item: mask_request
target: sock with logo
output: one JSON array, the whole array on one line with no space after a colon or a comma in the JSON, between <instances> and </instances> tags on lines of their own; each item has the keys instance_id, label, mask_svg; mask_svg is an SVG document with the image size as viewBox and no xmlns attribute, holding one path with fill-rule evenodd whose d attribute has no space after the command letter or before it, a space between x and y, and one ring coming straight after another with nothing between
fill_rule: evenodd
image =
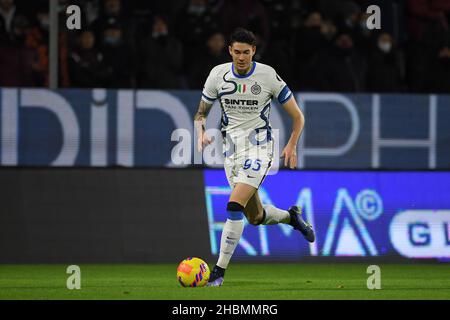
<instances>
[{"instance_id":1,"label":"sock with logo","mask_svg":"<svg viewBox=\"0 0 450 320\"><path fill-rule=\"evenodd\" d=\"M224 226L221 237L220 251L219 258L217 264L220 268L226 269L233 254L238 244L244 228L244 207L238 203L234 202L228 202L227 208L228 218Z\"/></svg>"}]
</instances>

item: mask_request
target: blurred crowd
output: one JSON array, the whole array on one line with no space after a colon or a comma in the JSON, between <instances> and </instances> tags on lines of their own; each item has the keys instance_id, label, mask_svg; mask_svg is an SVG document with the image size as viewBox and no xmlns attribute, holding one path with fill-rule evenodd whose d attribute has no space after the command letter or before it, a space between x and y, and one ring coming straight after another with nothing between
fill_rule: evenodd
<instances>
[{"instance_id":1,"label":"blurred crowd","mask_svg":"<svg viewBox=\"0 0 450 320\"><path fill-rule=\"evenodd\" d=\"M450 0L234 0L59 0L59 87L147 88L164 89L201 89L210 69L218 64L230 61L227 41L231 32L238 26L246 27L255 33L258 42L255 60L272 65L293 90L343 92L387 92L450 93ZM0 86L49 86L49 0L0 0ZM82 30L72 32L66 28L66 7L71 4L79 4L82 14ZM368 30L366 8L374 3L381 8L381 30Z\"/></svg>"}]
</instances>

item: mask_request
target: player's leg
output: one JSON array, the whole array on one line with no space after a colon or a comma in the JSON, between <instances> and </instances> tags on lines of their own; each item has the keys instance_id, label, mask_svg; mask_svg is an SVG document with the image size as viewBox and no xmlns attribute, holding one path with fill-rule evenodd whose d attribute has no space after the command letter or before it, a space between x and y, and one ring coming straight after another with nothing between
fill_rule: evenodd
<instances>
[{"instance_id":1,"label":"player's leg","mask_svg":"<svg viewBox=\"0 0 450 320\"><path fill-rule=\"evenodd\" d=\"M245 209L245 214L249 222L254 225L258 225L260 224L267 225L271 225L281 223L290 224L291 218L289 211L280 209L272 205L268 204L262 204L258 192L256 192L250 200L249 200Z\"/></svg>"},{"instance_id":2,"label":"player's leg","mask_svg":"<svg viewBox=\"0 0 450 320\"><path fill-rule=\"evenodd\" d=\"M271 225L281 223L289 224L295 229L301 232L305 239L311 242L315 242L315 236L312 227L302 219L300 207L292 206L287 210L280 209L270 204L262 204L257 192L256 191L250 200L247 203L245 210L246 217L251 224L256 225L260 224L267 225ZM273 156L273 142L269 142L267 147L263 145L251 148L249 154L251 158L260 160L253 166L250 165L247 171L251 170L251 174L244 173L238 174L236 180L253 186L258 190L265 179L272 164Z\"/></svg>"},{"instance_id":3,"label":"player's leg","mask_svg":"<svg viewBox=\"0 0 450 320\"><path fill-rule=\"evenodd\" d=\"M227 213L228 217L226 221L222 232L219 257L218 261L211 274L209 279L208 286L220 286L223 282L225 271L238 244L244 228L244 209L250 199L256 191L255 187L242 183L238 183L234 186L227 205Z\"/></svg>"},{"instance_id":4,"label":"player's leg","mask_svg":"<svg viewBox=\"0 0 450 320\"><path fill-rule=\"evenodd\" d=\"M303 234L304 238L310 242L315 242L315 237L314 232L311 226L302 219L301 214L301 209L297 206L291 206L288 211L280 209L270 204L262 204L258 192L255 192L251 199L248 202L244 212L249 222L254 225L264 224L262 225L270 225L282 223L291 225L294 229L298 230Z\"/></svg>"},{"instance_id":5,"label":"player's leg","mask_svg":"<svg viewBox=\"0 0 450 320\"><path fill-rule=\"evenodd\" d=\"M264 217L264 210L261 201L259 197L258 191L257 190L249 200L245 208L244 213L246 217L250 224L254 225L258 225L259 224L263 221Z\"/></svg>"},{"instance_id":6,"label":"player's leg","mask_svg":"<svg viewBox=\"0 0 450 320\"><path fill-rule=\"evenodd\" d=\"M238 179L254 186L257 190L265 179L273 163L273 150L274 148L273 141L268 141L267 144L260 145L256 145L249 150L249 154L250 158L259 159L246 170L251 173L238 176ZM254 225L262 224L267 225L282 223L289 223L291 218L288 211L279 209L271 205L262 205L258 192L256 191L248 202L245 211L246 216L249 222Z\"/></svg>"},{"instance_id":7,"label":"player's leg","mask_svg":"<svg viewBox=\"0 0 450 320\"><path fill-rule=\"evenodd\" d=\"M244 226L244 214L245 208L249 200L254 194L256 190L254 187L243 183L237 183L233 189L227 205L227 210L228 218L225 224L222 234L220 255L217 265L222 268L226 269L243 232Z\"/></svg>"}]
</instances>

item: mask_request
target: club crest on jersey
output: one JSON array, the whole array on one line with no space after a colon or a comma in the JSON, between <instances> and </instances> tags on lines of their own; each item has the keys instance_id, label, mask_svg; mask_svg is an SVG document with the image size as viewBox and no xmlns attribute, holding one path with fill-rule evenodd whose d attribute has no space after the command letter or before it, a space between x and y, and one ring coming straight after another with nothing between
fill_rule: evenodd
<instances>
[{"instance_id":1,"label":"club crest on jersey","mask_svg":"<svg viewBox=\"0 0 450 320\"><path fill-rule=\"evenodd\" d=\"M251 90L252 94L257 95L261 92L261 86L259 85L255 82L256 83L251 86Z\"/></svg>"},{"instance_id":2,"label":"club crest on jersey","mask_svg":"<svg viewBox=\"0 0 450 320\"><path fill-rule=\"evenodd\" d=\"M245 93L247 88L246 84L238 84L237 88L237 92L240 93Z\"/></svg>"}]
</instances>

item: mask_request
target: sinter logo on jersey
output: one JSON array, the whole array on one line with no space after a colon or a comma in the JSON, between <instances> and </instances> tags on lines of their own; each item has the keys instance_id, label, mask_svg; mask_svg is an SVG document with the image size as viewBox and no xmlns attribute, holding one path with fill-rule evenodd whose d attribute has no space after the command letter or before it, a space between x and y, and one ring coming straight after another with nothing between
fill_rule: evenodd
<instances>
[{"instance_id":1,"label":"sinter logo on jersey","mask_svg":"<svg viewBox=\"0 0 450 320\"><path fill-rule=\"evenodd\" d=\"M224 97L223 102L227 108L236 109L236 107L240 109L251 110L257 110L258 108L258 101L256 100L235 99L233 99L225 98ZM246 107L248 106L257 106L255 107Z\"/></svg>"}]
</instances>

